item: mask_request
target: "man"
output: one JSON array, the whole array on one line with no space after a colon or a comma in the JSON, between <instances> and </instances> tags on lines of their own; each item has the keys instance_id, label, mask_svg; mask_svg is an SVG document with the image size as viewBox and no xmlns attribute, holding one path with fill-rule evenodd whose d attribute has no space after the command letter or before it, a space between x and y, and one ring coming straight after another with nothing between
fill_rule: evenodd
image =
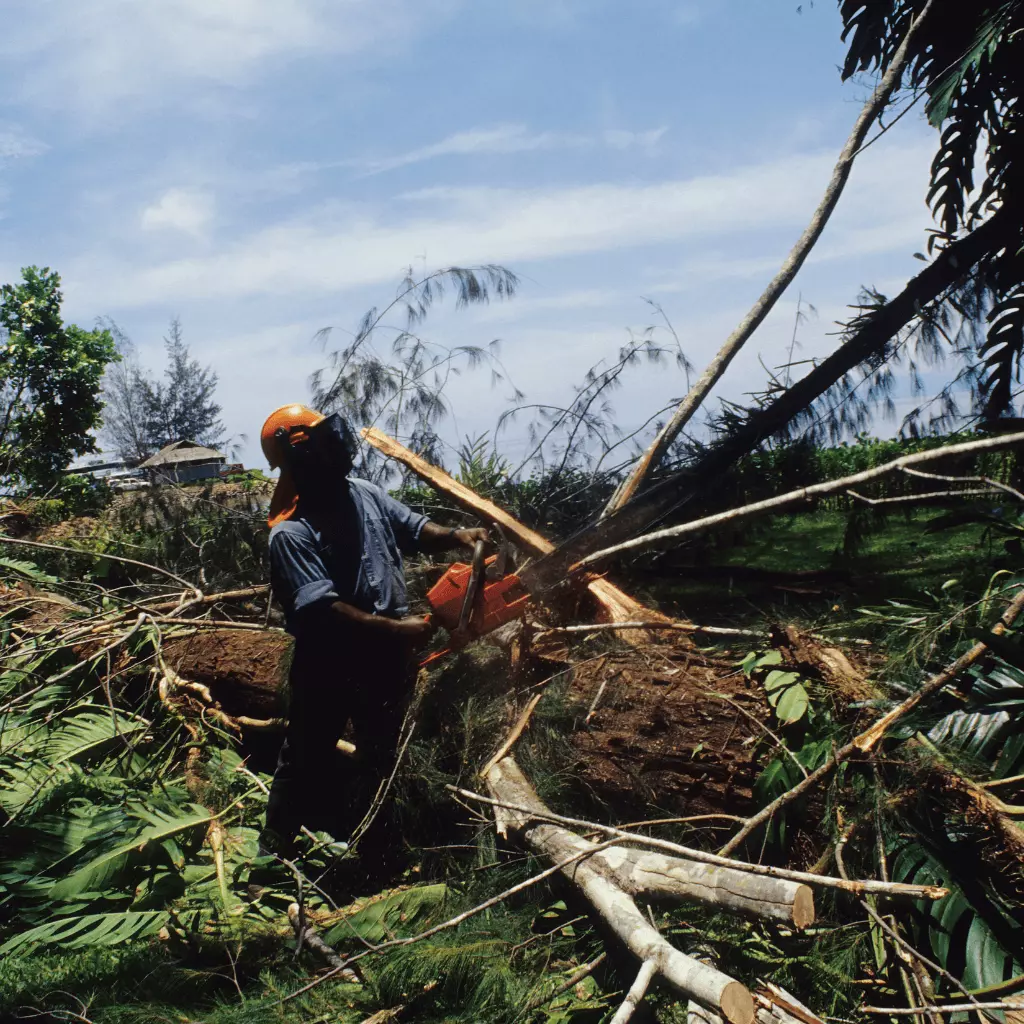
<instances>
[{"instance_id":1,"label":"man","mask_svg":"<svg viewBox=\"0 0 1024 1024\"><path fill-rule=\"evenodd\" d=\"M288 729L271 787L261 848L287 854L301 825L346 839L366 811L378 784L391 770L411 677L413 655L429 641L434 629L425 617L410 615L401 555L418 551L439 552L458 547L472 550L477 540L487 540L487 530L443 528L395 500L381 488L350 475L357 444L350 426L338 415L326 417L301 405L288 405L270 414L261 431L262 448L271 466L281 471L269 512L272 591L284 610L287 630L295 637ZM344 759L335 746L350 720L354 730L356 761Z\"/></svg>"}]
</instances>

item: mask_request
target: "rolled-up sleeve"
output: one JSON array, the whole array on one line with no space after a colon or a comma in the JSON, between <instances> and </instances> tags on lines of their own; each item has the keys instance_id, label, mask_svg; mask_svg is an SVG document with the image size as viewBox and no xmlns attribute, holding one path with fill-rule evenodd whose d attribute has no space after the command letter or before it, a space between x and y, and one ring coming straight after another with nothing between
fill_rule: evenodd
<instances>
[{"instance_id":1,"label":"rolled-up sleeve","mask_svg":"<svg viewBox=\"0 0 1024 1024\"><path fill-rule=\"evenodd\" d=\"M284 608L286 616L290 619L301 610L326 599L338 599L337 591L312 537L307 530L298 525L282 524L285 528L278 527L272 532L270 540L271 581L274 595Z\"/></svg>"},{"instance_id":2,"label":"rolled-up sleeve","mask_svg":"<svg viewBox=\"0 0 1024 1024\"><path fill-rule=\"evenodd\" d=\"M419 541L424 525L429 521L427 516L415 512L380 489L379 494L380 505L390 524L400 551L405 554L419 552Z\"/></svg>"}]
</instances>

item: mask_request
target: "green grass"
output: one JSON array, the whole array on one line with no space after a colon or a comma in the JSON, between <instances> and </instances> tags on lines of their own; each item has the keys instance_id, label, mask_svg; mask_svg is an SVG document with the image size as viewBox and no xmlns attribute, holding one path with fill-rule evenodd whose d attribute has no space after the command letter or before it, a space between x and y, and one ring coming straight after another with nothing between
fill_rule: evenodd
<instances>
[{"instance_id":1,"label":"green grass","mask_svg":"<svg viewBox=\"0 0 1024 1024\"><path fill-rule=\"evenodd\" d=\"M951 579L956 579L965 593L981 594L993 573L1001 569L1017 570L1018 564L1005 552L1000 539L990 539L981 525L970 524L934 533L927 532L927 524L943 513L935 510L918 510L871 523L860 537L853 554L844 550L849 514L835 511L819 511L781 516L757 524L735 538L718 538L701 552L701 561L722 571L693 578L684 571L661 570L656 581L647 576L643 581L652 599L681 614L702 622L752 622L759 619L790 619L818 623L849 619L858 607L882 604L889 600L919 601ZM816 581L746 579L728 574L729 567L776 573L831 571L829 578Z\"/></svg>"}]
</instances>

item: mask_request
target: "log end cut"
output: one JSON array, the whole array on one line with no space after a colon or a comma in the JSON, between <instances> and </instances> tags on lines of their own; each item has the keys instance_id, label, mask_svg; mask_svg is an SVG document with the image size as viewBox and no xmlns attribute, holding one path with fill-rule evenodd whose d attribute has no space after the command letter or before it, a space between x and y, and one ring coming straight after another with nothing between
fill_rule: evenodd
<instances>
[{"instance_id":1,"label":"log end cut","mask_svg":"<svg viewBox=\"0 0 1024 1024\"><path fill-rule=\"evenodd\" d=\"M792 924L797 929L803 929L813 924L815 920L815 912L813 891L809 886L801 884L797 886L792 908Z\"/></svg>"},{"instance_id":2,"label":"log end cut","mask_svg":"<svg viewBox=\"0 0 1024 1024\"><path fill-rule=\"evenodd\" d=\"M745 986L736 981L730 981L722 991L719 1008L724 1019L734 1024L752 1024L755 1017L754 1001L751 993Z\"/></svg>"}]
</instances>

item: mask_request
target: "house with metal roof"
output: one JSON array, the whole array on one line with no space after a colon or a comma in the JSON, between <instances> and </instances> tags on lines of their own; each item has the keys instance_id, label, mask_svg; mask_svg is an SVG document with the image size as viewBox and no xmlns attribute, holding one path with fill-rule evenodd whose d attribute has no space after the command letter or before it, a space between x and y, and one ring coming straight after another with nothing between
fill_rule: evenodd
<instances>
[{"instance_id":1,"label":"house with metal roof","mask_svg":"<svg viewBox=\"0 0 1024 1024\"><path fill-rule=\"evenodd\" d=\"M166 446L141 464L139 468L144 469L153 483L185 483L219 477L222 468L226 462L226 456L214 449L203 446L191 440L180 440Z\"/></svg>"}]
</instances>

